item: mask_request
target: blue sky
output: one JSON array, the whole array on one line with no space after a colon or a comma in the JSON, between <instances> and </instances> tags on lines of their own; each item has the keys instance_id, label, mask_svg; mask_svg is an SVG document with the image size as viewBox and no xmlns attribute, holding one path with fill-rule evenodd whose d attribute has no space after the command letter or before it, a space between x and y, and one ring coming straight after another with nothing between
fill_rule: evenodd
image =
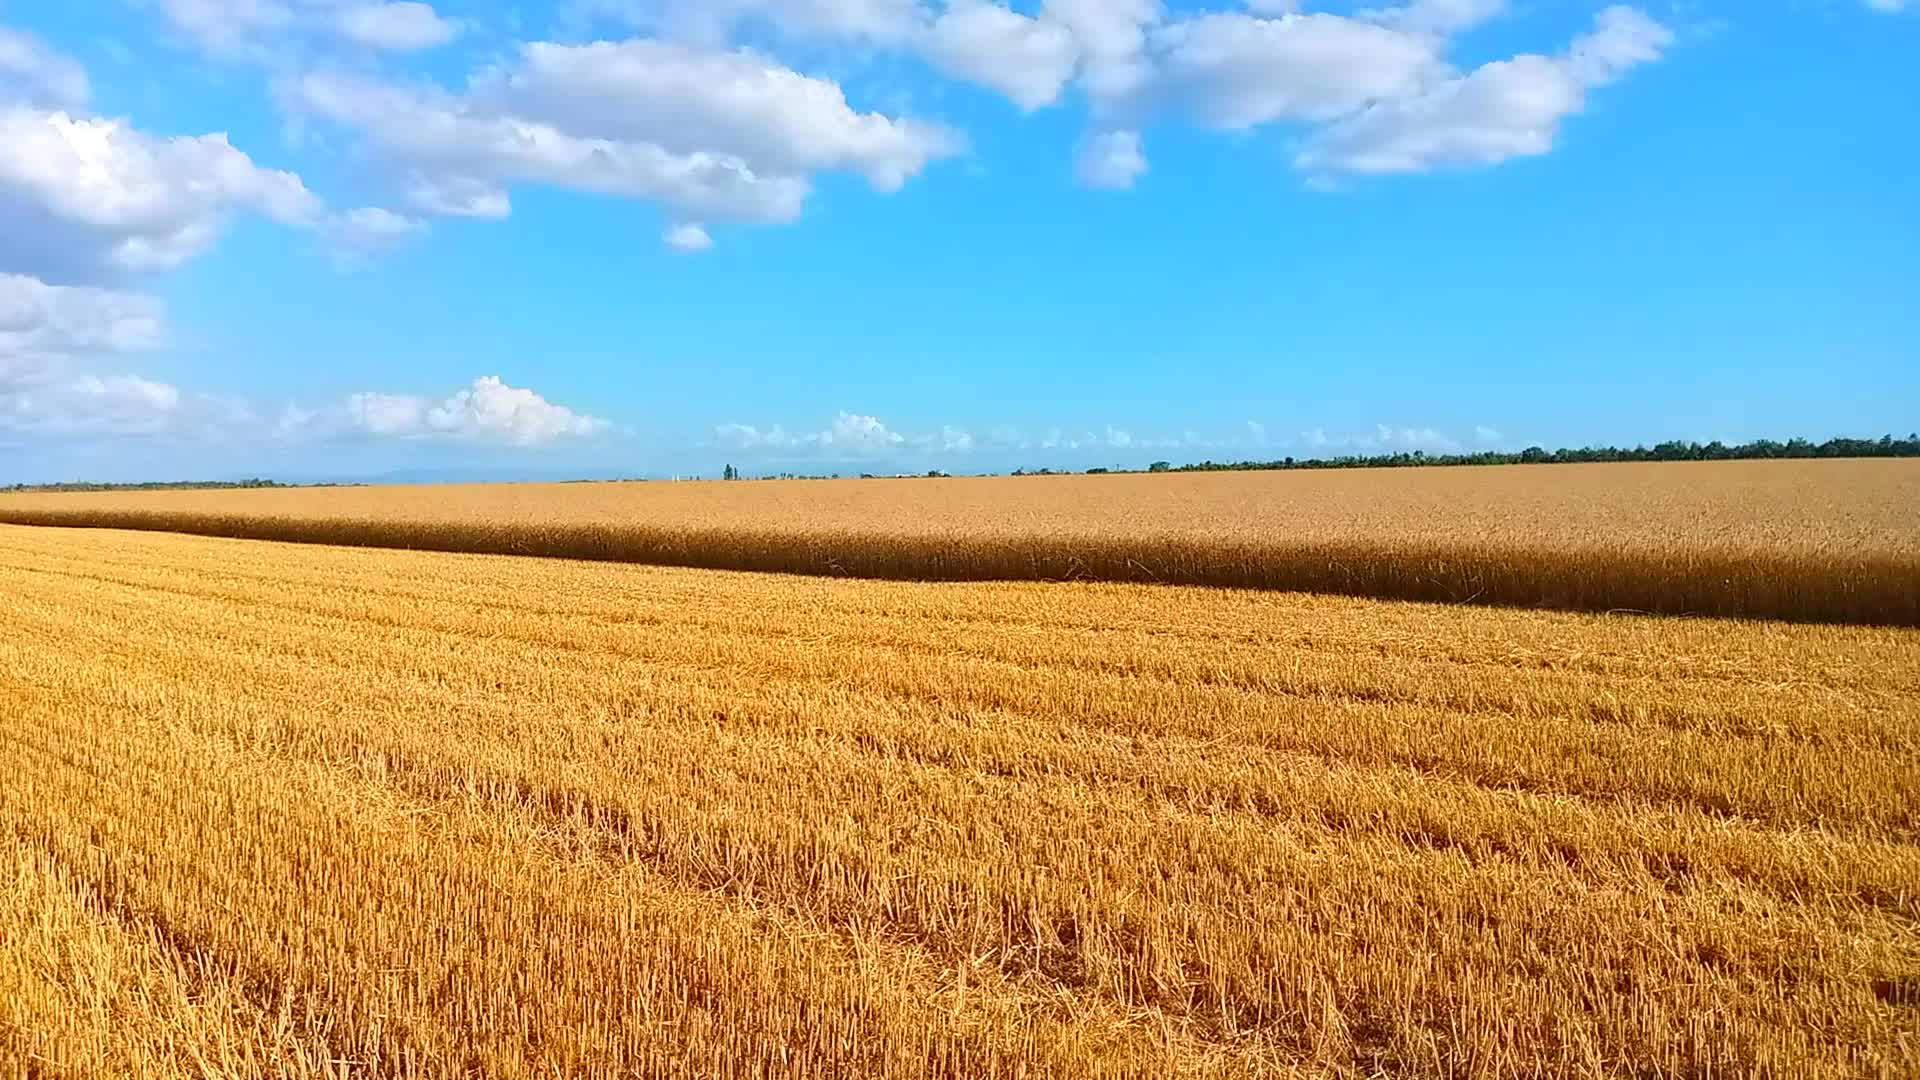
<instances>
[{"instance_id":1,"label":"blue sky","mask_svg":"<svg viewBox=\"0 0 1920 1080\"><path fill-rule=\"evenodd\" d=\"M0 0L0 480L715 473L729 460L750 472L954 471L1601 442L1901 433L1920 425L1920 7L1886 0L1664 1L1628 6L1536 0L1033 0L582 0L513 4L353 0Z\"/></svg>"}]
</instances>

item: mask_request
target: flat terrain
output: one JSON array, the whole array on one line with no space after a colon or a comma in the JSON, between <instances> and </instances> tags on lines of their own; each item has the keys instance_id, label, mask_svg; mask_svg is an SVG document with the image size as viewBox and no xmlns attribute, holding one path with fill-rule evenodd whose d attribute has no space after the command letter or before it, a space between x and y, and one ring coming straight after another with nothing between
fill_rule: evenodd
<instances>
[{"instance_id":1,"label":"flat terrain","mask_svg":"<svg viewBox=\"0 0 1920 1080\"><path fill-rule=\"evenodd\" d=\"M1920 631L1573 614L1144 585L885 582L0 525L0 1060L9 1076L968 1077L1117 1076L1911 1076L1920 1070ZM1912 551L1896 507L1879 519L1808 510L1782 527ZM397 495L369 492L234 495L290 513L344 497L362 514ZM540 492L584 508L684 496L657 486ZM1536 501L1569 469L1499 480ZM1072 481L1068 491L1150 491L1142 480ZM452 515L486 498L516 499L467 491L427 505Z\"/></svg>"},{"instance_id":2,"label":"flat terrain","mask_svg":"<svg viewBox=\"0 0 1920 1080\"><path fill-rule=\"evenodd\" d=\"M586 484L0 495L0 522L168 529L213 535L424 549L577 557L669 565L915 580L1100 580L1252 587L1378 597L1604 611L1612 609L1920 626L1920 460L1860 460L1637 464L914 480Z\"/></svg>"}]
</instances>

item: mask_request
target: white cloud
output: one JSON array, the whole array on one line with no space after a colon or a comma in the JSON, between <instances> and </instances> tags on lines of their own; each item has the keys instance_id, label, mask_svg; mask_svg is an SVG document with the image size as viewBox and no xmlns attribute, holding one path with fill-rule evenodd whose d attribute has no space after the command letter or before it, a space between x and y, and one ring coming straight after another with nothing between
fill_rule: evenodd
<instances>
[{"instance_id":1,"label":"white cloud","mask_svg":"<svg viewBox=\"0 0 1920 1080\"><path fill-rule=\"evenodd\" d=\"M342 74L312 73L283 89L283 96L294 108L361 130L381 155L411 171L409 202L422 211L500 218L508 211L506 189L514 183L533 183L660 202L677 216L700 221L785 222L798 218L817 171L859 172L878 191L894 191L933 160L959 152L960 138L944 128L853 110L835 82L794 73L749 51L702 52L670 41L633 40L582 45L528 44L513 65L479 72L466 93L394 86Z\"/></svg>"},{"instance_id":2,"label":"white cloud","mask_svg":"<svg viewBox=\"0 0 1920 1080\"><path fill-rule=\"evenodd\" d=\"M975 447L975 440L972 434L964 429L950 425L943 425L939 431L907 439L915 446L925 451L960 454L971 454Z\"/></svg>"},{"instance_id":3,"label":"white cloud","mask_svg":"<svg viewBox=\"0 0 1920 1080\"><path fill-rule=\"evenodd\" d=\"M232 212L252 211L288 225L313 228L323 220L322 204L293 173L260 168L222 135L152 137L119 120L93 119L23 107L0 107L0 231L7 235L11 251L0 252L0 269L85 279L120 270L172 269L209 248Z\"/></svg>"},{"instance_id":4,"label":"white cloud","mask_svg":"<svg viewBox=\"0 0 1920 1080\"><path fill-rule=\"evenodd\" d=\"M1615 81L1632 68L1659 60L1676 39L1674 33L1662 24L1631 7L1616 5L1605 9L1596 16L1593 30L1574 40L1563 61L1571 73L1584 87L1597 87Z\"/></svg>"},{"instance_id":5,"label":"white cloud","mask_svg":"<svg viewBox=\"0 0 1920 1080\"><path fill-rule=\"evenodd\" d=\"M1108 189L1130 189L1139 177L1147 172L1148 168L1140 134L1135 131L1116 130L1097 133L1087 138L1081 146L1076 164L1076 173L1082 183L1092 187Z\"/></svg>"},{"instance_id":6,"label":"white cloud","mask_svg":"<svg viewBox=\"0 0 1920 1080\"><path fill-rule=\"evenodd\" d=\"M47 107L75 109L84 107L90 95L90 84L86 71L79 63L47 46L34 35L0 26L0 102L19 102Z\"/></svg>"},{"instance_id":7,"label":"white cloud","mask_svg":"<svg viewBox=\"0 0 1920 1080\"><path fill-rule=\"evenodd\" d=\"M794 445L796 441L779 424L764 430L754 426L736 423L716 425L715 436L721 445L739 449L780 448Z\"/></svg>"},{"instance_id":8,"label":"white cloud","mask_svg":"<svg viewBox=\"0 0 1920 1080\"><path fill-rule=\"evenodd\" d=\"M412 51L430 48L450 42L460 31L458 24L439 16L431 5L413 0L397 2L362 4L344 9L337 16L337 30L349 39L372 48L394 51Z\"/></svg>"},{"instance_id":9,"label":"white cloud","mask_svg":"<svg viewBox=\"0 0 1920 1080\"><path fill-rule=\"evenodd\" d=\"M1045 0L1041 9L1044 17L1070 30L1082 58L1080 78L1097 103L1105 103L1130 96L1151 78L1152 70L1146 55L1148 29L1160 23L1165 14L1160 0Z\"/></svg>"},{"instance_id":10,"label":"white cloud","mask_svg":"<svg viewBox=\"0 0 1920 1080\"><path fill-rule=\"evenodd\" d=\"M827 456L868 456L894 451L934 453L971 454L978 445L974 435L966 429L944 424L937 430L915 434L901 433L872 415L840 412L826 429L817 432L791 433L779 425L765 428L739 423L720 424L713 429L719 446L746 451L760 450L811 451Z\"/></svg>"},{"instance_id":11,"label":"white cloud","mask_svg":"<svg viewBox=\"0 0 1920 1080\"><path fill-rule=\"evenodd\" d=\"M154 434L169 428L182 408L182 395L176 387L133 375L82 375L74 378L13 385L0 378L0 430L59 436L122 435Z\"/></svg>"},{"instance_id":12,"label":"white cloud","mask_svg":"<svg viewBox=\"0 0 1920 1080\"><path fill-rule=\"evenodd\" d=\"M508 193L494 183L469 177L455 176L427 176L416 172L410 179L406 191L407 201L421 212L440 217L462 217L497 220L507 218L512 211Z\"/></svg>"},{"instance_id":13,"label":"white cloud","mask_svg":"<svg viewBox=\"0 0 1920 1080\"><path fill-rule=\"evenodd\" d=\"M886 425L873 416L841 412L821 439L824 444L838 448L862 452L874 452L893 448L905 441L903 436L890 430Z\"/></svg>"},{"instance_id":14,"label":"white cloud","mask_svg":"<svg viewBox=\"0 0 1920 1080\"><path fill-rule=\"evenodd\" d=\"M1562 57L1526 55L1487 64L1469 74L1439 81L1419 95L1379 103L1326 127L1310 138L1296 156L1297 165L1311 171L1378 174L1422 171L1446 165L1490 165L1521 156L1544 154L1553 148L1561 122L1584 109L1588 90L1616 79L1635 66L1657 60L1674 39L1670 30L1633 9L1615 6L1600 13L1593 31L1576 40Z\"/></svg>"},{"instance_id":15,"label":"white cloud","mask_svg":"<svg viewBox=\"0 0 1920 1080\"><path fill-rule=\"evenodd\" d=\"M1376 426L1376 436L1373 443L1381 447L1405 450L1420 449L1425 450L1432 449L1452 451L1460 448L1459 442L1430 427L1394 427L1382 424Z\"/></svg>"},{"instance_id":16,"label":"white cloud","mask_svg":"<svg viewBox=\"0 0 1920 1080\"><path fill-rule=\"evenodd\" d=\"M426 422L431 429L461 436L497 440L520 446L537 445L561 439L585 437L601 433L609 427L606 421L573 412L567 407L551 403L533 390L508 386L496 376L482 376L469 389L463 389L427 411Z\"/></svg>"},{"instance_id":17,"label":"white cloud","mask_svg":"<svg viewBox=\"0 0 1920 1080\"><path fill-rule=\"evenodd\" d=\"M1909 0L1866 0L1867 6L1873 10L1885 13L1895 13L1903 11L1909 6Z\"/></svg>"},{"instance_id":18,"label":"white cloud","mask_svg":"<svg viewBox=\"0 0 1920 1080\"><path fill-rule=\"evenodd\" d=\"M1079 53L1073 34L1060 23L1024 15L987 0L954 0L928 31L925 48L928 58L942 71L1000 92L1024 110L1033 110L1054 103L1077 68Z\"/></svg>"},{"instance_id":19,"label":"white cloud","mask_svg":"<svg viewBox=\"0 0 1920 1080\"><path fill-rule=\"evenodd\" d=\"M414 396L371 392L362 392L349 396L346 407L349 418L355 426L371 434L385 436L418 434L424 430L424 419L429 406L426 399Z\"/></svg>"},{"instance_id":20,"label":"white cloud","mask_svg":"<svg viewBox=\"0 0 1920 1080\"><path fill-rule=\"evenodd\" d=\"M1360 17L1396 28L1422 34L1450 35L1473 27L1503 14L1508 6L1506 0L1413 0L1401 7L1363 12Z\"/></svg>"},{"instance_id":21,"label":"white cloud","mask_svg":"<svg viewBox=\"0 0 1920 1080\"><path fill-rule=\"evenodd\" d=\"M181 400L180 390L172 386L133 375L114 375L108 376L84 375L69 384L69 392L93 400L95 407L93 413L151 416L165 415L178 408Z\"/></svg>"},{"instance_id":22,"label":"white cloud","mask_svg":"<svg viewBox=\"0 0 1920 1080\"><path fill-rule=\"evenodd\" d=\"M0 274L0 430L74 435L145 432L163 428L182 403L180 392L170 385L129 374L92 375L75 369L104 355L152 349L165 343L164 311L159 301L149 297L106 289L52 285L24 275Z\"/></svg>"},{"instance_id":23,"label":"white cloud","mask_svg":"<svg viewBox=\"0 0 1920 1080\"><path fill-rule=\"evenodd\" d=\"M664 235L663 241L670 250L682 254L691 254L710 250L713 246L713 240L705 228L698 224L687 223L670 227Z\"/></svg>"},{"instance_id":24,"label":"white cloud","mask_svg":"<svg viewBox=\"0 0 1920 1080\"><path fill-rule=\"evenodd\" d=\"M1279 121L1324 121L1347 115L1378 100L1408 98L1444 67L1431 39L1367 22L1327 14L1286 15L1270 19L1238 14L1209 14L1163 27L1155 39L1162 52L1162 72L1156 90L1209 126L1225 130L1245 129Z\"/></svg>"},{"instance_id":25,"label":"white cloud","mask_svg":"<svg viewBox=\"0 0 1920 1080\"><path fill-rule=\"evenodd\" d=\"M390 437L451 437L531 447L566 439L588 437L608 431L608 423L553 403L532 390L508 385L496 376L484 376L439 402L413 395L367 392L349 396L344 410L352 427L368 434Z\"/></svg>"},{"instance_id":26,"label":"white cloud","mask_svg":"<svg viewBox=\"0 0 1920 1080\"><path fill-rule=\"evenodd\" d=\"M155 298L108 289L51 285L26 275L0 273L0 378L10 366L18 368L29 358L59 357L92 352L128 352L159 347L165 340L164 306Z\"/></svg>"},{"instance_id":27,"label":"white cloud","mask_svg":"<svg viewBox=\"0 0 1920 1080\"><path fill-rule=\"evenodd\" d=\"M1331 434L1322 426L1299 432L1298 442L1307 450L1318 452L1336 452L1340 454L1368 454L1384 452L1403 452L1416 450L1453 452L1461 449L1460 441L1431 426L1414 427L1377 424L1370 433ZM1492 429L1475 429L1484 432Z\"/></svg>"},{"instance_id":28,"label":"white cloud","mask_svg":"<svg viewBox=\"0 0 1920 1080\"><path fill-rule=\"evenodd\" d=\"M182 404L178 389L133 374L92 374L79 369L105 357L157 348L165 343L164 306L155 298L109 289L53 285L25 275L0 273L0 430L76 435L143 432L162 429Z\"/></svg>"},{"instance_id":29,"label":"white cloud","mask_svg":"<svg viewBox=\"0 0 1920 1080\"><path fill-rule=\"evenodd\" d=\"M576 16L610 20L679 40L710 44L723 42L740 23L759 23L772 27L787 36L804 41L847 40L870 44L897 44L911 37L926 21L926 12L918 0L576 0L569 6Z\"/></svg>"},{"instance_id":30,"label":"white cloud","mask_svg":"<svg viewBox=\"0 0 1920 1080\"><path fill-rule=\"evenodd\" d=\"M853 110L836 82L801 74L747 50L703 51L667 41L635 40L572 45L537 42L526 45L515 69L487 73L476 81L473 96L501 113L548 125L575 135L658 145L671 152L719 154L747 163L750 168L784 174L829 170L858 171L879 191L896 190L932 160L958 152L958 136L934 126Z\"/></svg>"},{"instance_id":31,"label":"white cloud","mask_svg":"<svg viewBox=\"0 0 1920 1080\"><path fill-rule=\"evenodd\" d=\"M183 33L204 49L217 54L236 55L249 49L258 35L283 30L295 22L295 9L283 0L160 0L160 11L175 29Z\"/></svg>"},{"instance_id":32,"label":"white cloud","mask_svg":"<svg viewBox=\"0 0 1920 1080\"><path fill-rule=\"evenodd\" d=\"M461 23L441 17L429 3L410 0L159 0L159 13L174 30L198 48L221 59L262 63L304 61L315 47L333 40L364 48L397 52L416 51L444 44L460 34Z\"/></svg>"},{"instance_id":33,"label":"white cloud","mask_svg":"<svg viewBox=\"0 0 1920 1080\"><path fill-rule=\"evenodd\" d=\"M1461 73L1446 58L1456 37L1508 11L1509 0L1401 0L1342 14L1308 11L1296 0L1247 0L1206 12L1153 0L585 0L572 0L561 24L581 34L612 21L643 32L627 40L536 41L475 72L458 89L377 81L352 62L331 64L294 51L306 74L283 86L282 100L300 117L326 119L362 133L384 166L407 178L407 205L433 216L506 217L514 185L538 184L660 203L672 220L777 223L798 219L820 172L856 172L881 192L895 191L934 161L965 152L963 137L942 126L855 108L835 80L800 72L736 41L802 49L831 69L846 70L865 56L819 51L822 45L916 53L945 76L989 87L1026 111L1053 105L1076 86L1090 105L1091 129L1076 151L1076 172L1089 186L1127 188L1148 169L1140 132L1176 116L1222 132L1290 125L1300 130L1295 164L1318 180L1333 174L1411 172L1453 165L1487 165L1552 149L1562 121L1584 109L1589 91L1663 55L1672 33L1633 8L1610 7L1590 32L1558 56L1522 54ZM209 46L338 35L378 48L411 49L442 43L460 28L425 3L372 0L159 0L170 20Z\"/></svg>"},{"instance_id":34,"label":"white cloud","mask_svg":"<svg viewBox=\"0 0 1920 1080\"><path fill-rule=\"evenodd\" d=\"M392 250L412 237L424 234L428 228L425 222L378 207L365 207L329 215L325 230L331 254L337 265L349 268L360 265L369 258Z\"/></svg>"},{"instance_id":35,"label":"white cloud","mask_svg":"<svg viewBox=\"0 0 1920 1080\"><path fill-rule=\"evenodd\" d=\"M453 95L388 86L349 76L314 74L301 79L294 91L299 107L362 130L383 155L410 166L440 192L450 183L468 191L493 192L465 205L469 216L494 216L505 207L504 188L515 183L536 183L601 194L658 200L679 211L704 218L771 223L797 218L811 187L803 177L759 174L738 157L706 152L675 154L656 144L570 134L552 126L493 111ZM415 198L414 205L423 209L432 201Z\"/></svg>"},{"instance_id":36,"label":"white cloud","mask_svg":"<svg viewBox=\"0 0 1920 1080\"><path fill-rule=\"evenodd\" d=\"M1138 81L1143 38L1141 24L1158 16L1159 0L1049 0L1037 16L1018 11L1000 0L944 0L940 5L913 0L575 0L573 11L590 17L609 18L669 40L713 47L725 44L742 25L773 28L780 38L805 44L837 42L917 52L944 74L998 91L1026 111L1053 104L1078 70L1084 70L1090 86L1123 87Z\"/></svg>"},{"instance_id":37,"label":"white cloud","mask_svg":"<svg viewBox=\"0 0 1920 1080\"><path fill-rule=\"evenodd\" d=\"M1498 443L1504 439L1503 433L1496 429L1485 425L1477 425L1474 430L1475 441L1484 444Z\"/></svg>"}]
</instances>

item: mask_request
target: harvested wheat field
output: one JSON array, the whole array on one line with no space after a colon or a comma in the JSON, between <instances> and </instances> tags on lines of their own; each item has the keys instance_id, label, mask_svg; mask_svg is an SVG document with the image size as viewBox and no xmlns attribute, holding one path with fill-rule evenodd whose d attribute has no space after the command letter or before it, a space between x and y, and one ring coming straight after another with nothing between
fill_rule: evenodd
<instances>
[{"instance_id":1,"label":"harvested wheat field","mask_svg":"<svg viewBox=\"0 0 1920 1080\"><path fill-rule=\"evenodd\" d=\"M1263 591L1081 583L909 583L230 540L169 534L0 526L0 1059L11 1077L816 1077L1909 1076L1920 1074L1920 631L1437 606ZM618 515L625 489L581 488L568 513ZM1910 534L1844 516L1829 531L1911 545ZM435 492L425 515L470 512L485 495ZM294 492L250 504L291 515L324 496Z\"/></svg>"},{"instance_id":2,"label":"harvested wheat field","mask_svg":"<svg viewBox=\"0 0 1920 1080\"><path fill-rule=\"evenodd\" d=\"M647 483L0 495L0 522L167 530L242 538L627 561L664 565L913 580L1081 580L1191 584L1593 611L1616 610L1920 626L1920 460L1856 460L1630 464L1103 476L669 484Z\"/></svg>"}]
</instances>

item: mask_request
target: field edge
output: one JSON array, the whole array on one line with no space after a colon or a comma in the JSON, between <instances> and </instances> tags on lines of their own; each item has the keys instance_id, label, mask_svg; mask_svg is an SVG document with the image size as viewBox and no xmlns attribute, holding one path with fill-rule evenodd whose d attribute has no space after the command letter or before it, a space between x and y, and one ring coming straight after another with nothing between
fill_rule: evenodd
<instances>
[{"instance_id":1,"label":"field edge","mask_svg":"<svg viewBox=\"0 0 1920 1080\"><path fill-rule=\"evenodd\" d=\"M124 509L0 508L0 525L153 531L238 539L478 554L530 556L679 567L905 581L1080 581L1241 588L1398 600L1577 611L1725 617L1849 625L1920 626L1920 564L1895 556L1667 546L1540 549L1454 542L1251 541L1158 534L1093 536L909 535L821 529L712 528L562 523L532 525L281 515L220 514Z\"/></svg>"}]
</instances>

